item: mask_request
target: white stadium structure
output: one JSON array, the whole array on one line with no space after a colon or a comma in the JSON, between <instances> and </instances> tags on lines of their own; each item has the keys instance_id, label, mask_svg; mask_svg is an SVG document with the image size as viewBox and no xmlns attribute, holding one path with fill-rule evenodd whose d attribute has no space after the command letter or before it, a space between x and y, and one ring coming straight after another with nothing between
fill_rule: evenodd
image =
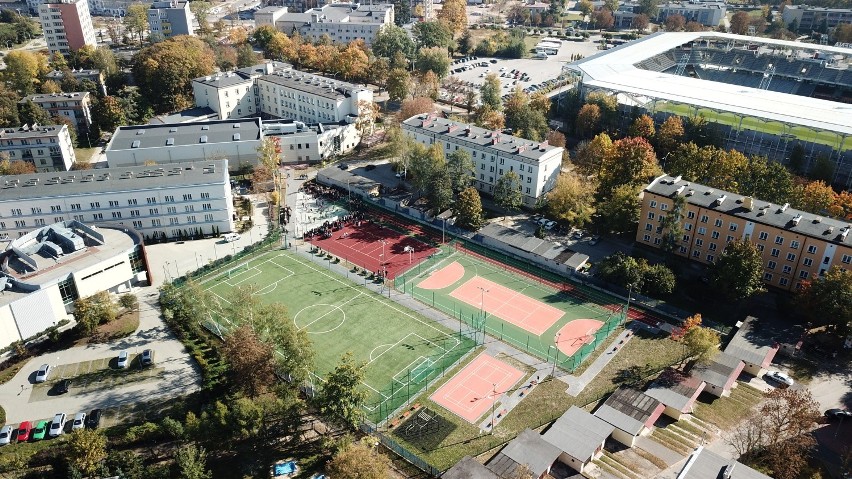
<instances>
[{"instance_id":1,"label":"white stadium structure","mask_svg":"<svg viewBox=\"0 0 852 479\"><path fill-rule=\"evenodd\" d=\"M829 46L712 32L687 32L683 33L657 33L569 64L565 68L579 77L582 95L597 91L617 95L626 122L640 110L652 115L659 124L670 114L689 115L702 114L715 124L726 148L735 148L748 154L758 154L786 163L795 144L804 147L806 158L805 169L809 168L817 157L825 156L835 163L834 184L848 188L852 185L852 113L852 49L841 46Z\"/></svg>"}]
</instances>

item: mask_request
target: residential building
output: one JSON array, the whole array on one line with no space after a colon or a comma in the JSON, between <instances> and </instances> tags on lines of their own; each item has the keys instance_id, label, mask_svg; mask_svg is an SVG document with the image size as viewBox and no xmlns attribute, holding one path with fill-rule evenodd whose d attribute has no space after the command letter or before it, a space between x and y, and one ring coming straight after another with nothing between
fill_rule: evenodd
<instances>
[{"instance_id":1,"label":"residential building","mask_svg":"<svg viewBox=\"0 0 852 479\"><path fill-rule=\"evenodd\" d=\"M723 350L725 354L743 361L744 365L742 371L756 377L761 377L767 370L780 348L780 344L770 337L756 334L752 331L758 319L749 315L745 320L736 323L737 329L730 341Z\"/></svg>"},{"instance_id":2,"label":"residential building","mask_svg":"<svg viewBox=\"0 0 852 479\"><path fill-rule=\"evenodd\" d=\"M165 167L147 166L123 167L55 173L40 173L0 177L0 238L18 238L44 226L63 221L75 221L93 224L110 223L131 227L147 238L174 237L196 234L213 234L230 232L233 228L233 204L227 160L210 160L203 164L181 163Z\"/></svg>"},{"instance_id":3,"label":"residential building","mask_svg":"<svg viewBox=\"0 0 852 479\"><path fill-rule=\"evenodd\" d=\"M704 1L698 2L693 1L665 2L659 5L659 11L656 21L662 24L668 16L679 15L684 17L687 22L694 21L699 23L707 27L716 27L725 19L727 10L727 5L725 1Z\"/></svg>"},{"instance_id":4,"label":"residential building","mask_svg":"<svg viewBox=\"0 0 852 479\"><path fill-rule=\"evenodd\" d=\"M681 371L670 368L663 371L656 381L649 386L645 392L646 395L657 400L665 406L663 413L675 420L679 420L684 416L693 412L695 402L700 394L704 390L706 383L694 375L685 373Z\"/></svg>"},{"instance_id":5,"label":"residential building","mask_svg":"<svg viewBox=\"0 0 852 479\"><path fill-rule=\"evenodd\" d=\"M87 0L58 0L38 5L39 18L50 54L57 53L67 55L78 50L86 45L95 47L97 45Z\"/></svg>"},{"instance_id":6,"label":"residential building","mask_svg":"<svg viewBox=\"0 0 852 479\"><path fill-rule=\"evenodd\" d=\"M290 119L308 123L338 124L355 122L360 113L360 104L373 102L373 94L370 89L293 69L291 65L278 62L270 62L238 70L194 79L192 84L196 107L208 107L219 114L219 119L255 117Z\"/></svg>"},{"instance_id":7,"label":"residential building","mask_svg":"<svg viewBox=\"0 0 852 479\"><path fill-rule=\"evenodd\" d=\"M744 464L734 460L725 458L707 449L706 450L703 445L696 448L684 465L683 468L677 476L677 479L699 479L716 478L721 477L727 479L772 479L771 477L759 472Z\"/></svg>"},{"instance_id":8,"label":"residential building","mask_svg":"<svg viewBox=\"0 0 852 479\"><path fill-rule=\"evenodd\" d=\"M736 381L740 374L743 370L745 365L743 361L737 357L727 353L722 352L715 355L711 361L706 364L699 364L693 367L692 371L694 375L706 383L704 391L717 397L728 396L732 388L736 386Z\"/></svg>"},{"instance_id":9,"label":"residential building","mask_svg":"<svg viewBox=\"0 0 852 479\"><path fill-rule=\"evenodd\" d=\"M326 34L334 43L347 44L354 40L362 39L369 47L376 35L383 27L394 23L394 8L392 4L329 3L322 6L310 9L302 13L287 12L279 18L276 23L277 29L289 35L297 31L303 38L316 41Z\"/></svg>"},{"instance_id":10,"label":"residential building","mask_svg":"<svg viewBox=\"0 0 852 479\"><path fill-rule=\"evenodd\" d=\"M409 6L412 19L416 18L420 18L424 21L429 21L434 19L434 2L431 0L409 0ZM420 13L422 10L422 17L417 17L416 13Z\"/></svg>"},{"instance_id":11,"label":"residential building","mask_svg":"<svg viewBox=\"0 0 852 479\"><path fill-rule=\"evenodd\" d=\"M148 11L148 21L150 28L150 38L154 41L158 41L180 35L194 35L193 22L193 16L190 10L189 1L166 0L164 1L156 1L152 3Z\"/></svg>"},{"instance_id":12,"label":"residential building","mask_svg":"<svg viewBox=\"0 0 852 479\"><path fill-rule=\"evenodd\" d=\"M676 197L684 201L681 226L683 230L672 253L706 264L714 263L728 243L735 240L747 240L754 244L761 253L764 263L763 279L767 285L790 291L797 290L803 281L816 278L833 266L849 268L852 261L852 226L848 222L820 216L790 208L788 204L775 205L765 201L713 188L663 174L651 182L642 192L642 207L636 241L652 247L661 248L665 234L660 225L661 219L671 211Z\"/></svg>"},{"instance_id":13,"label":"residential building","mask_svg":"<svg viewBox=\"0 0 852 479\"><path fill-rule=\"evenodd\" d=\"M72 92L68 93L36 94L24 97L21 102L31 101L45 110L55 117L61 117L66 118L72 122L76 127L77 131L82 134L88 132L92 122L91 109L91 94L88 92Z\"/></svg>"},{"instance_id":14,"label":"residential building","mask_svg":"<svg viewBox=\"0 0 852 479\"><path fill-rule=\"evenodd\" d=\"M90 15L117 16L122 16L126 14L128 6L136 2L136 0L88 0L88 4ZM38 13L39 5L50 2L50 0L26 0L28 11L34 15Z\"/></svg>"},{"instance_id":15,"label":"residential building","mask_svg":"<svg viewBox=\"0 0 852 479\"><path fill-rule=\"evenodd\" d=\"M482 192L493 194L494 187L499 179L509 172L515 172L519 177L524 207L532 207L554 187L561 168L563 148L551 146L546 141L535 142L447 119L439 118L433 114L422 114L411 117L402 123L402 130L416 141L428 147L434 144L440 145L447 157L454 152L461 149L470 154L475 166L472 185Z\"/></svg>"},{"instance_id":16,"label":"residential building","mask_svg":"<svg viewBox=\"0 0 852 479\"><path fill-rule=\"evenodd\" d=\"M558 449L558 460L562 463L582 474L588 464L602 454L605 440L612 434L614 427L605 421L576 406L572 407L553 423L550 427L541 437L545 441Z\"/></svg>"},{"instance_id":17,"label":"residential building","mask_svg":"<svg viewBox=\"0 0 852 479\"><path fill-rule=\"evenodd\" d=\"M152 162L162 165L183 162L203 162L219 158L228 158L230 167L235 170L244 165L256 165L258 161L258 150L264 137L277 137L281 151L280 158L283 164L314 163L333 155L350 151L357 145L360 139L360 132L352 125L311 125L290 120L264 122L259 118L201 121L196 122L123 126L118 128L105 149L108 164L112 167L119 166L140 166Z\"/></svg>"},{"instance_id":18,"label":"residential building","mask_svg":"<svg viewBox=\"0 0 852 479\"><path fill-rule=\"evenodd\" d=\"M279 20L286 14L292 10L287 7L273 6L268 6L254 12L255 28L267 25L274 27Z\"/></svg>"},{"instance_id":19,"label":"residential building","mask_svg":"<svg viewBox=\"0 0 852 479\"><path fill-rule=\"evenodd\" d=\"M817 7L806 5L791 5L785 7L782 14L782 18L785 24L789 26L794 23L798 27L798 31L806 32L815 31L820 31L824 28L831 30L844 23L852 23L852 8L831 8Z\"/></svg>"},{"instance_id":20,"label":"residential building","mask_svg":"<svg viewBox=\"0 0 852 479\"><path fill-rule=\"evenodd\" d=\"M5 347L17 341L30 339L57 325L62 319L70 319L74 300L103 291L118 293L126 292L135 285L149 283L149 273L142 236L137 231L124 225L108 222L92 225L73 220L43 225L13 240L0 255L4 267L0 275L0 290L4 291L0 298L0 347ZM0 194L6 195L5 187Z\"/></svg>"},{"instance_id":21,"label":"residential building","mask_svg":"<svg viewBox=\"0 0 852 479\"><path fill-rule=\"evenodd\" d=\"M75 164L76 158L70 134L67 125L48 125L44 126L36 125L30 126L26 125L19 128L0 129L0 155L6 155L11 161L19 160L32 163L38 172L67 171Z\"/></svg>"},{"instance_id":22,"label":"residential building","mask_svg":"<svg viewBox=\"0 0 852 479\"><path fill-rule=\"evenodd\" d=\"M662 403L640 391L626 387L620 387L609 396L605 401L594 413L596 417L601 419L613 426L612 438L629 447L633 447L637 438L650 433L655 423L664 411L665 407Z\"/></svg>"},{"instance_id":23,"label":"residential building","mask_svg":"<svg viewBox=\"0 0 852 479\"><path fill-rule=\"evenodd\" d=\"M99 89L105 96L107 93L104 75L99 69L73 69L68 72L68 74L79 82L90 81L99 87ZM66 72L59 70L53 70L46 75L47 78L54 81L58 84L62 83L66 76Z\"/></svg>"}]
</instances>

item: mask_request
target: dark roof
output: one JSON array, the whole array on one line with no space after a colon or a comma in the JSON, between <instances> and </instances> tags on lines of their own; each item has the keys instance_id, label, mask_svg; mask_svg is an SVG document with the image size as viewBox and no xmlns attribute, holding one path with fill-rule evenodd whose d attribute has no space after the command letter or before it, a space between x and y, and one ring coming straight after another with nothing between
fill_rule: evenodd
<instances>
[{"instance_id":1,"label":"dark roof","mask_svg":"<svg viewBox=\"0 0 852 479\"><path fill-rule=\"evenodd\" d=\"M576 252L564 246L528 235L520 231L494 223L490 223L479 230L476 234L490 237L521 250L567 266L575 270L583 266L589 259L588 255Z\"/></svg>"},{"instance_id":2,"label":"dark roof","mask_svg":"<svg viewBox=\"0 0 852 479\"><path fill-rule=\"evenodd\" d=\"M433 134L449 136L460 142L467 142L477 148L486 147L495 150L495 153L510 153L537 163L547 153L557 149L561 152L564 148L551 146L544 142L535 142L472 125L441 118L437 118L431 114L420 114L407 119L402 123L406 126Z\"/></svg>"},{"instance_id":3,"label":"dark roof","mask_svg":"<svg viewBox=\"0 0 852 479\"><path fill-rule=\"evenodd\" d=\"M764 336L760 335L751 334L752 325L756 318L749 316L743 322L739 323L739 327L724 350L724 352L730 355L742 360L746 363L760 365L764 362L769 354L773 357L778 348L778 344L772 340Z\"/></svg>"},{"instance_id":4,"label":"dark roof","mask_svg":"<svg viewBox=\"0 0 852 479\"><path fill-rule=\"evenodd\" d=\"M700 446L690 457L677 477L677 479L722 479L725 469L731 466L729 479L772 479L771 477L761 473L739 462L732 459L726 459Z\"/></svg>"},{"instance_id":5,"label":"dark roof","mask_svg":"<svg viewBox=\"0 0 852 479\"><path fill-rule=\"evenodd\" d=\"M655 382L649 387L645 393L649 396L658 400L666 406L671 407L683 412L690 401L697 391L703 390L705 384L701 379L674 369L670 368L665 370Z\"/></svg>"},{"instance_id":6,"label":"dark roof","mask_svg":"<svg viewBox=\"0 0 852 479\"><path fill-rule=\"evenodd\" d=\"M489 469L474 459L470 456L465 456L463 459L441 475L442 479L499 479L497 475Z\"/></svg>"},{"instance_id":7,"label":"dark roof","mask_svg":"<svg viewBox=\"0 0 852 479\"><path fill-rule=\"evenodd\" d=\"M67 129L67 125L47 125L41 126L37 125L32 127L25 125L25 127L0 129L0 139L33 138L57 136L63 128Z\"/></svg>"},{"instance_id":8,"label":"dark roof","mask_svg":"<svg viewBox=\"0 0 852 479\"><path fill-rule=\"evenodd\" d=\"M488 467L497 474L505 477L507 472L511 473L520 464L526 464L537 478L549 469L562 452L556 447L543 439L541 435L530 429L526 429L506 445L498 456L502 455L516 464L512 466L509 462L502 458L496 462L493 460L489 462Z\"/></svg>"},{"instance_id":9,"label":"dark roof","mask_svg":"<svg viewBox=\"0 0 852 479\"><path fill-rule=\"evenodd\" d=\"M611 424L576 406L572 406L569 410L564 413L547 431L542 437L548 442L569 455L584 462L590 459L596 450L601 444L612 432L614 428Z\"/></svg>"},{"instance_id":10,"label":"dark roof","mask_svg":"<svg viewBox=\"0 0 852 479\"><path fill-rule=\"evenodd\" d=\"M640 391L630 388L622 387L613 392L594 414L617 428L633 435L638 435L644 428L645 423L654 413L661 403L657 400Z\"/></svg>"},{"instance_id":11,"label":"dark roof","mask_svg":"<svg viewBox=\"0 0 852 479\"><path fill-rule=\"evenodd\" d=\"M115 132L108 146L106 151L139 150L147 148L161 148L169 146L179 146L207 144L226 143L237 141L258 141L261 137L261 123L259 118L247 118L236 120L222 120L181 123L120 126ZM234 134L239 134L239 139L234 139Z\"/></svg>"},{"instance_id":12,"label":"dark roof","mask_svg":"<svg viewBox=\"0 0 852 479\"><path fill-rule=\"evenodd\" d=\"M791 208L787 205L772 204L763 200L750 198L740 194L728 192L685 180L679 177L664 175L656 178L644 190L665 197L672 197L677 194L683 196L688 204L720 212L752 222L766 225L840 245L852 247L852 234L848 233L852 226L848 222L820 216Z\"/></svg>"},{"instance_id":13,"label":"dark roof","mask_svg":"<svg viewBox=\"0 0 852 479\"><path fill-rule=\"evenodd\" d=\"M711 385L721 387L725 385L734 373L737 373L741 368L743 361L732 355L722 352L716 354L710 363L695 366L692 370L693 375Z\"/></svg>"},{"instance_id":14,"label":"dark roof","mask_svg":"<svg viewBox=\"0 0 852 479\"><path fill-rule=\"evenodd\" d=\"M337 81L320 76L301 72L294 70L288 71L280 71L274 74L268 74L260 76L258 80L266 81L292 89L336 101L343 100L351 96L353 91L359 91L365 89L350 83L346 83Z\"/></svg>"}]
</instances>

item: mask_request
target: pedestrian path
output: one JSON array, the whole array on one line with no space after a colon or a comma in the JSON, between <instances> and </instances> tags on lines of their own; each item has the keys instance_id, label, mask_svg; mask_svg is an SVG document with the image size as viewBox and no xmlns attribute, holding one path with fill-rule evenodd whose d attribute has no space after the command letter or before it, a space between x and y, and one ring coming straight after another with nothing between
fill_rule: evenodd
<instances>
[{"instance_id":1,"label":"pedestrian path","mask_svg":"<svg viewBox=\"0 0 852 479\"><path fill-rule=\"evenodd\" d=\"M566 392L573 397L577 397L583 390L614 358L621 349L627 344L634 334L633 327L633 322L625 330L620 333L594 361L594 362L587 367L583 373L578 376L570 375L561 375L557 378L568 384L568 388Z\"/></svg>"}]
</instances>

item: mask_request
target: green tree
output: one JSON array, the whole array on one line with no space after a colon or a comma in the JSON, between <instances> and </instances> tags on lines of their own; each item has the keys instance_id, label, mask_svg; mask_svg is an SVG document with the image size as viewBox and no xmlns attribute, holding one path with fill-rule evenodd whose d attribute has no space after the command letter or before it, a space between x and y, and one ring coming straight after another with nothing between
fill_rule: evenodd
<instances>
[{"instance_id":1,"label":"green tree","mask_svg":"<svg viewBox=\"0 0 852 479\"><path fill-rule=\"evenodd\" d=\"M423 73L430 71L434 72L441 79L448 75L450 62L446 49L439 47L433 47L431 48L424 48L419 50L415 62L415 68L419 71Z\"/></svg>"},{"instance_id":2,"label":"green tree","mask_svg":"<svg viewBox=\"0 0 852 479\"><path fill-rule=\"evenodd\" d=\"M747 298L764 290L762 278L763 268L763 262L760 251L750 241L737 239L727 244L724 250L715 263L711 264L710 273L711 283L730 300L737 301Z\"/></svg>"},{"instance_id":3,"label":"green tree","mask_svg":"<svg viewBox=\"0 0 852 479\"><path fill-rule=\"evenodd\" d=\"M575 123L575 130L578 136L585 138L589 137L599 132L601 120L601 111L599 106L594 104L586 104L582 106L577 115Z\"/></svg>"},{"instance_id":4,"label":"green tree","mask_svg":"<svg viewBox=\"0 0 852 479\"><path fill-rule=\"evenodd\" d=\"M513 129L513 135L536 141L542 140L549 130L549 126L545 114L541 111L548 109L539 101L535 104L532 103L529 96L518 87L507 100L504 105L504 116L506 126ZM535 98L540 101L540 96Z\"/></svg>"},{"instance_id":5,"label":"green tree","mask_svg":"<svg viewBox=\"0 0 852 479\"><path fill-rule=\"evenodd\" d=\"M448 156L447 163L447 168L453 191L457 194L468 187L472 180L472 176L474 173L475 165L469 152L463 150L456 150Z\"/></svg>"},{"instance_id":6,"label":"green tree","mask_svg":"<svg viewBox=\"0 0 852 479\"><path fill-rule=\"evenodd\" d=\"M443 148L437 142L426 148L419 144L415 144L408 154L408 175L413 187L417 193L428 192L430 184L436 172L446 168L444 157Z\"/></svg>"},{"instance_id":7,"label":"green tree","mask_svg":"<svg viewBox=\"0 0 852 479\"><path fill-rule=\"evenodd\" d=\"M98 470L102 462L106 459L107 455L106 449L107 441L106 437L102 431L87 429L80 429L72 432L67 444L67 459L70 465L87 475L92 475Z\"/></svg>"},{"instance_id":8,"label":"green tree","mask_svg":"<svg viewBox=\"0 0 852 479\"><path fill-rule=\"evenodd\" d=\"M256 28L252 34L253 41L262 51L267 51L280 32L272 25L263 25ZM190 3L191 9L193 5L208 3L199 0Z\"/></svg>"},{"instance_id":9,"label":"green tree","mask_svg":"<svg viewBox=\"0 0 852 479\"><path fill-rule=\"evenodd\" d=\"M456 224L463 228L474 231L478 229L482 224L482 208L481 199L478 191L473 187L468 187L459 193L458 198L456 202L454 211L457 218Z\"/></svg>"},{"instance_id":10,"label":"green tree","mask_svg":"<svg viewBox=\"0 0 852 479\"><path fill-rule=\"evenodd\" d=\"M19 105L19 115L20 121L24 124L32 125L36 123L42 125L53 124L50 113L31 100L28 99Z\"/></svg>"},{"instance_id":11,"label":"green tree","mask_svg":"<svg viewBox=\"0 0 852 479\"><path fill-rule=\"evenodd\" d=\"M333 456L327 467L327 471L330 477L345 479L384 479L390 476L390 461L387 456L379 453L369 442L379 442L375 439L367 438L361 442L353 443L344 447Z\"/></svg>"},{"instance_id":12,"label":"green tree","mask_svg":"<svg viewBox=\"0 0 852 479\"><path fill-rule=\"evenodd\" d=\"M18 112L18 96L15 92L7 90L0 82L0 127L17 127L21 125Z\"/></svg>"},{"instance_id":13,"label":"green tree","mask_svg":"<svg viewBox=\"0 0 852 479\"><path fill-rule=\"evenodd\" d=\"M576 8L581 12L584 17L584 21L586 21L585 17L589 17L594 11L594 5L588 0L581 0L576 4Z\"/></svg>"},{"instance_id":14,"label":"green tree","mask_svg":"<svg viewBox=\"0 0 852 479\"><path fill-rule=\"evenodd\" d=\"M648 295L654 297L671 294L676 287L677 279L672 270L663 264L648 265L643 275L643 292Z\"/></svg>"},{"instance_id":15,"label":"green tree","mask_svg":"<svg viewBox=\"0 0 852 479\"><path fill-rule=\"evenodd\" d=\"M138 300L135 294L129 293L125 293L119 297L118 304L123 308L129 311L137 310L139 304Z\"/></svg>"},{"instance_id":16,"label":"green tree","mask_svg":"<svg viewBox=\"0 0 852 479\"><path fill-rule=\"evenodd\" d=\"M147 12L150 6L140 3L136 3L128 6L127 13L124 17L124 24L127 32L137 37L139 43L139 47L142 48L144 35L148 31L149 27L147 16Z\"/></svg>"},{"instance_id":17,"label":"green tree","mask_svg":"<svg viewBox=\"0 0 852 479\"><path fill-rule=\"evenodd\" d=\"M510 211L514 211L522 206L523 198L522 198L520 178L516 172L512 171L508 171L501 177L497 181L494 187L493 195L495 203L499 206Z\"/></svg>"},{"instance_id":18,"label":"green tree","mask_svg":"<svg viewBox=\"0 0 852 479\"><path fill-rule=\"evenodd\" d=\"M654 150L644 138L625 138L613 142L611 154L604 157L601 167L600 179L601 185L599 191L601 195L605 196L611 193L614 188L623 184L637 185L647 183L650 178L658 174L660 170Z\"/></svg>"},{"instance_id":19,"label":"green tree","mask_svg":"<svg viewBox=\"0 0 852 479\"><path fill-rule=\"evenodd\" d=\"M411 80L410 74L405 69L399 68L394 68L389 73L387 81L387 88L390 101L399 102L406 98L408 95L410 90Z\"/></svg>"},{"instance_id":20,"label":"green tree","mask_svg":"<svg viewBox=\"0 0 852 479\"><path fill-rule=\"evenodd\" d=\"M262 62L262 55L255 53L252 46L246 42L236 47L236 68L246 68Z\"/></svg>"},{"instance_id":21,"label":"green tree","mask_svg":"<svg viewBox=\"0 0 852 479\"><path fill-rule=\"evenodd\" d=\"M641 13L646 14L649 18L653 19L657 17L659 10L659 0L640 0L639 5L640 3Z\"/></svg>"},{"instance_id":22,"label":"green tree","mask_svg":"<svg viewBox=\"0 0 852 479\"><path fill-rule=\"evenodd\" d=\"M196 446L191 444L180 447L175 453L173 477L181 479L210 479L211 473L207 468L207 454L203 447Z\"/></svg>"},{"instance_id":23,"label":"green tree","mask_svg":"<svg viewBox=\"0 0 852 479\"><path fill-rule=\"evenodd\" d=\"M628 136L637 137L641 137L649 141L653 140L656 131L653 119L647 115L641 115L633 122L628 131Z\"/></svg>"},{"instance_id":24,"label":"green tree","mask_svg":"<svg viewBox=\"0 0 852 479\"><path fill-rule=\"evenodd\" d=\"M118 97L111 96L105 96L101 98L96 98L91 108L92 120L99 130L108 132L112 132L120 126L128 123L124 106Z\"/></svg>"},{"instance_id":25,"label":"green tree","mask_svg":"<svg viewBox=\"0 0 852 479\"><path fill-rule=\"evenodd\" d=\"M107 292L102 291L91 296L80 298L74 302L74 316L82 332L86 335L90 334L101 324L107 323L115 319L118 310Z\"/></svg>"},{"instance_id":26,"label":"green tree","mask_svg":"<svg viewBox=\"0 0 852 479\"><path fill-rule=\"evenodd\" d=\"M745 35L748 31L748 27L750 24L751 18L748 13L744 11L738 11L734 13L730 20L730 25L729 29L730 33L741 35Z\"/></svg>"},{"instance_id":27,"label":"green tree","mask_svg":"<svg viewBox=\"0 0 852 479\"><path fill-rule=\"evenodd\" d=\"M627 255L622 252L618 252L603 259L598 266L598 276L608 282L627 288L631 288L635 291L641 291L644 285L644 278L647 267L647 262L643 259L637 259Z\"/></svg>"},{"instance_id":28,"label":"green tree","mask_svg":"<svg viewBox=\"0 0 852 479\"><path fill-rule=\"evenodd\" d=\"M467 4L465 0L445 0L440 11L438 12L437 17L440 20L446 22L453 34L460 34L467 26L467 12L466 8Z\"/></svg>"},{"instance_id":29,"label":"green tree","mask_svg":"<svg viewBox=\"0 0 852 479\"><path fill-rule=\"evenodd\" d=\"M688 356L694 359L698 364L706 364L710 362L718 351L720 340L720 336L718 332L708 327L698 326L688 330L682 339Z\"/></svg>"},{"instance_id":30,"label":"green tree","mask_svg":"<svg viewBox=\"0 0 852 479\"><path fill-rule=\"evenodd\" d=\"M210 47L198 38L189 36L177 36L148 47L138 52L133 58L133 74L145 98L149 99L159 112L167 112L185 109L193 104L191 85L191 79L212 73L215 62L215 56Z\"/></svg>"},{"instance_id":31,"label":"green tree","mask_svg":"<svg viewBox=\"0 0 852 479\"><path fill-rule=\"evenodd\" d=\"M796 303L799 310L810 322L816 325L830 325L837 328L842 333L849 330L852 320L852 272L836 266L834 266L818 278L803 282L802 287L796 297Z\"/></svg>"},{"instance_id":32,"label":"green tree","mask_svg":"<svg viewBox=\"0 0 852 479\"><path fill-rule=\"evenodd\" d=\"M475 48L474 40L469 30L465 30L462 36L458 41L458 51L464 55L467 55L473 52Z\"/></svg>"},{"instance_id":33,"label":"green tree","mask_svg":"<svg viewBox=\"0 0 852 479\"><path fill-rule=\"evenodd\" d=\"M594 137L591 141L582 143L578 146L576 155L573 161L574 165L583 173L589 175L598 175L601 171L604 162L608 156L612 155L613 151L613 143L610 137L605 133L600 133Z\"/></svg>"},{"instance_id":34,"label":"green tree","mask_svg":"<svg viewBox=\"0 0 852 479\"><path fill-rule=\"evenodd\" d=\"M668 253L675 252L681 240L683 233L683 228L682 221L686 214L686 201L684 196L679 195L675 195L672 200L672 208L660 221L660 226L663 230L662 249Z\"/></svg>"},{"instance_id":35,"label":"green tree","mask_svg":"<svg viewBox=\"0 0 852 479\"><path fill-rule=\"evenodd\" d=\"M684 136L684 130L683 123L680 117L676 115L671 115L663 122L655 134L655 145L658 155L663 157L676 148Z\"/></svg>"},{"instance_id":36,"label":"green tree","mask_svg":"<svg viewBox=\"0 0 852 479\"><path fill-rule=\"evenodd\" d=\"M210 25L208 19L213 7L212 3L208 1L197 0L190 2L190 10L195 17L198 23L198 33L203 36L211 33Z\"/></svg>"},{"instance_id":37,"label":"green tree","mask_svg":"<svg viewBox=\"0 0 852 479\"><path fill-rule=\"evenodd\" d=\"M620 233L631 231L635 231L638 222L641 209L641 202L639 196L641 187L627 184L618 186L612 191L610 195L600 201L597 206L597 212L606 230L611 232Z\"/></svg>"},{"instance_id":38,"label":"green tree","mask_svg":"<svg viewBox=\"0 0 852 479\"><path fill-rule=\"evenodd\" d=\"M25 50L12 50L3 58L7 68L2 72L2 78L15 90L22 96L33 93L43 77L49 70L47 60L45 56Z\"/></svg>"},{"instance_id":39,"label":"green tree","mask_svg":"<svg viewBox=\"0 0 852 479\"><path fill-rule=\"evenodd\" d=\"M813 180L821 180L827 183L833 182L835 175L835 163L827 157L825 155L819 154L816 158L813 165L808 173L808 177Z\"/></svg>"},{"instance_id":40,"label":"green tree","mask_svg":"<svg viewBox=\"0 0 852 479\"><path fill-rule=\"evenodd\" d=\"M362 406L367 396L361 385L365 372L365 363L355 363L351 353L347 353L342 356L340 361L333 371L328 374L318 395L316 401L321 413L342 421L350 427L356 427L362 415Z\"/></svg>"},{"instance_id":41,"label":"green tree","mask_svg":"<svg viewBox=\"0 0 852 479\"><path fill-rule=\"evenodd\" d=\"M493 111L497 112L501 110L502 106L501 93L501 86L500 81L496 74L490 73L485 77L485 81L480 90L480 96L482 107L488 107Z\"/></svg>"},{"instance_id":42,"label":"green tree","mask_svg":"<svg viewBox=\"0 0 852 479\"><path fill-rule=\"evenodd\" d=\"M452 204L453 198L453 184L447 167L438 169L433 175L428 194L430 204L437 212L441 212L445 210Z\"/></svg>"},{"instance_id":43,"label":"green tree","mask_svg":"<svg viewBox=\"0 0 852 479\"><path fill-rule=\"evenodd\" d=\"M419 22L414 25L413 29L413 33L418 48L425 48L438 47L452 49L455 44L453 37L453 32L448 24L442 21L430 21L426 22Z\"/></svg>"},{"instance_id":44,"label":"green tree","mask_svg":"<svg viewBox=\"0 0 852 479\"><path fill-rule=\"evenodd\" d=\"M582 228L591 222L595 209L596 183L570 171L561 174L557 179L556 185L547 195L547 210L549 216L575 227Z\"/></svg>"},{"instance_id":45,"label":"green tree","mask_svg":"<svg viewBox=\"0 0 852 479\"><path fill-rule=\"evenodd\" d=\"M392 0L391 2L394 6L394 21L396 26L402 26L408 24L411 20L411 3L407 0Z\"/></svg>"},{"instance_id":46,"label":"green tree","mask_svg":"<svg viewBox=\"0 0 852 479\"><path fill-rule=\"evenodd\" d=\"M738 181L739 187L738 193L760 199L771 203L784 204L793 196L794 187L793 178L789 171L781 164L761 156L753 156L748 159L748 164Z\"/></svg>"},{"instance_id":47,"label":"green tree","mask_svg":"<svg viewBox=\"0 0 852 479\"><path fill-rule=\"evenodd\" d=\"M222 347L223 355L227 360L233 384L248 397L257 397L267 392L270 386L274 384L273 380L276 370L276 362L273 347L261 341L248 324L244 324L227 335Z\"/></svg>"},{"instance_id":48,"label":"green tree","mask_svg":"<svg viewBox=\"0 0 852 479\"><path fill-rule=\"evenodd\" d=\"M414 58L415 51L415 47L414 43L403 28L394 25L390 25L381 29L377 34L372 44L372 49L375 56L392 59L396 53L401 53L410 60Z\"/></svg>"}]
</instances>

